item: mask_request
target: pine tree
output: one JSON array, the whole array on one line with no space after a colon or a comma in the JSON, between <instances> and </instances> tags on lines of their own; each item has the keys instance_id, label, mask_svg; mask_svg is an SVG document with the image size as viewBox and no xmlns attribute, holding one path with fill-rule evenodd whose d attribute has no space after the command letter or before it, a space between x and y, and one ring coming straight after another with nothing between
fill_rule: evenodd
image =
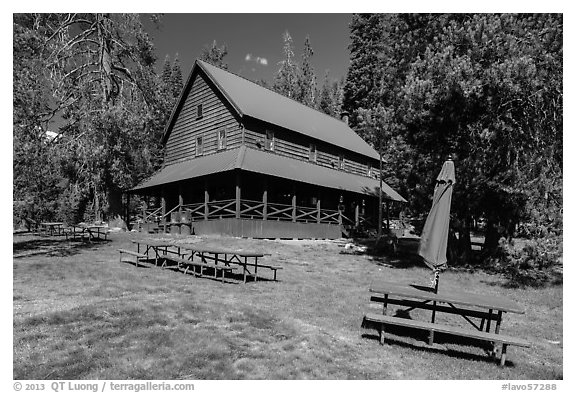
<instances>
[{"instance_id":1,"label":"pine tree","mask_svg":"<svg viewBox=\"0 0 576 393\"><path fill-rule=\"evenodd\" d=\"M283 46L284 59L279 63L280 67L275 77L274 82L273 89L277 92L287 97L294 98L297 90L298 71L298 67L294 60L293 42L288 30L283 34L284 48Z\"/></svg>"},{"instance_id":2,"label":"pine tree","mask_svg":"<svg viewBox=\"0 0 576 393\"><path fill-rule=\"evenodd\" d=\"M200 59L213 65L223 69L228 69L228 65L224 62L224 58L228 53L227 47L225 44L220 47L219 48L215 39L210 47L204 47Z\"/></svg>"},{"instance_id":3,"label":"pine tree","mask_svg":"<svg viewBox=\"0 0 576 393\"><path fill-rule=\"evenodd\" d=\"M170 77L170 88L172 96L175 98L179 97L183 88L183 78L179 58L177 53L172 66Z\"/></svg>"},{"instance_id":4,"label":"pine tree","mask_svg":"<svg viewBox=\"0 0 576 393\"><path fill-rule=\"evenodd\" d=\"M170 81L172 73L172 67L170 63L170 59L169 55L166 55L163 66L161 77L162 82L167 86L170 84Z\"/></svg>"},{"instance_id":5,"label":"pine tree","mask_svg":"<svg viewBox=\"0 0 576 393\"><path fill-rule=\"evenodd\" d=\"M311 63L311 59L314 53L310 43L309 37L307 35L304 45L304 50L302 56L302 64L298 78L298 83L297 94L295 98L298 101L310 107L314 107L316 96L316 76L313 67Z\"/></svg>"},{"instance_id":6,"label":"pine tree","mask_svg":"<svg viewBox=\"0 0 576 393\"><path fill-rule=\"evenodd\" d=\"M322 112L330 116L334 116L333 107L333 100L332 87L331 83L329 79L329 71L326 71L324 78L323 84L318 98L318 102L317 109Z\"/></svg>"},{"instance_id":7,"label":"pine tree","mask_svg":"<svg viewBox=\"0 0 576 393\"><path fill-rule=\"evenodd\" d=\"M351 43L349 47L350 51L350 64L344 89L343 109L350 114L350 123L354 128L358 123L357 117L359 108L368 109L375 107L380 100L381 90L381 83L383 76L381 56L384 44L383 40L384 28L383 23L384 17L380 14L354 14L350 26L350 32Z\"/></svg>"}]
</instances>

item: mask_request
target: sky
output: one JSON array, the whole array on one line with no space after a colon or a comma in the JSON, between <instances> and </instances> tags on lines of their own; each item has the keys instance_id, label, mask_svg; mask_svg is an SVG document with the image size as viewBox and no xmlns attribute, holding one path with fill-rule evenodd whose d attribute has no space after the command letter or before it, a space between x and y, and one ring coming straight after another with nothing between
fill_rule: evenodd
<instances>
[{"instance_id":1,"label":"sky","mask_svg":"<svg viewBox=\"0 0 576 393\"><path fill-rule=\"evenodd\" d=\"M204 47L210 47L215 39L218 46L226 45L229 53L224 59L230 71L252 80L263 79L271 83L278 68L278 63L283 58L283 33L288 30L293 40L296 61L300 63L305 39L308 34L314 53L312 63L316 73L318 85L322 84L327 69L331 79L339 79L346 75L349 62L348 46L350 41L348 25L352 14L186 14L164 14L159 27L151 22L149 16L143 16L143 24L154 43L158 60L157 65L159 71L167 54L173 61L175 54L179 57L184 78L188 75L196 58L200 56Z\"/></svg>"}]
</instances>

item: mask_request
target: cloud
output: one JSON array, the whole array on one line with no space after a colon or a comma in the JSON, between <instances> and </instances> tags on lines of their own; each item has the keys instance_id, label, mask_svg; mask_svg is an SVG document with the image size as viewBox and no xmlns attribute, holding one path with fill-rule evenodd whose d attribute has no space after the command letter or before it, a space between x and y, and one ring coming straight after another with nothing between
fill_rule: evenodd
<instances>
[{"instance_id":1,"label":"cloud","mask_svg":"<svg viewBox=\"0 0 576 393\"><path fill-rule=\"evenodd\" d=\"M268 65L268 60L265 58L257 56L258 57L254 57L252 54L248 53L247 55L246 53L245 60L246 62L250 62L252 61L256 63L261 65L266 66Z\"/></svg>"}]
</instances>

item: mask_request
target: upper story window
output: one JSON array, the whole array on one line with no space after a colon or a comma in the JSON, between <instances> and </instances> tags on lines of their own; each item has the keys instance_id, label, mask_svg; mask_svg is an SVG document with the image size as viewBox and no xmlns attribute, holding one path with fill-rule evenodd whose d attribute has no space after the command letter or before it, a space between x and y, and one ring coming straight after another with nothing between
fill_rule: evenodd
<instances>
[{"instance_id":1,"label":"upper story window","mask_svg":"<svg viewBox=\"0 0 576 393\"><path fill-rule=\"evenodd\" d=\"M217 131L218 135L217 134L218 140L218 149L221 150L226 149L227 141L227 137L226 128L222 128Z\"/></svg>"},{"instance_id":2,"label":"upper story window","mask_svg":"<svg viewBox=\"0 0 576 393\"><path fill-rule=\"evenodd\" d=\"M342 154L340 154L338 160L338 169L344 169L344 155Z\"/></svg>"},{"instance_id":3,"label":"upper story window","mask_svg":"<svg viewBox=\"0 0 576 393\"><path fill-rule=\"evenodd\" d=\"M314 144L310 144L309 149L309 161L313 162L317 162L317 152L316 145Z\"/></svg>"},{"instance_id":4,"label":"upper story window","mask_svg":"<svg viewBox=\"0 0 576 393\"><path fill-rule=\"evenodd\" d=\"M203 106L202 104L198 104L197 106L196 119L199 119L203 117Z\"/></svg>"},{"instance_id":5,"label":"upper story window","mask_svg":"<svg viewBox=\"0 0 576 393\"><path fill-rule=\"evenodd\" d=\"M275 141L274 132L272 131L267 131L269 130L266 131L265 148L267 150L274 151L275 149Z\"/></svg>"},{"instance_id":6,"label":"upper story window","mask_svg":"<svg viewBox=\"0 0 576 393\"><path fill-rule=\"evenodd\" d=\"M196 138L196 156L200 156L203 155L203 138L204 137L200 136Z\"/></svg>"}]
</instances>

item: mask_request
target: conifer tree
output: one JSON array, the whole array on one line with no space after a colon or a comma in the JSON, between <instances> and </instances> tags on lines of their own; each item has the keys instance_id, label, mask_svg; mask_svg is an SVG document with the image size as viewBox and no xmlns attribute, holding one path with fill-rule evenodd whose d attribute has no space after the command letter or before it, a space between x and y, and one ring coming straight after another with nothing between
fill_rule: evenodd
<instances>
[{"instance_id":1,"label":"conifer tree","mask_svg":"<svg viewBox=\"0 0 576 393\"><path fill-rule=\"evenodd\" d=\"M183 86L183 78L179 58L177 53L176 55L171 69L170 80L170 88L172 96L176 98L180 96Z\"/></svg>"},{"instance_id":2,"label":"conifer tree","mask_svg":"<svg viewBox=\"0 0 576 393\"><path fill-rule=\"evenodd\" d=\"M292 38L287 30L283 35L284 47L283 46L284 59L279 63L280 67L275 77L274 82L273 89L277 92L287 97L294 98L297 91L298 67L294 59L294 51Z\"/></svg>"},{"instance_id":3,"label":"conifer tree","mask_svg":"<svg viewBox=\"0 0 576 393\"><path fill-rule=\"evenodd\" d=\"M307 35L304 45L304 50L302 56L302 63L298 77L298 83L297 94L295 98L298 101L310 107L314 107L316 96L316 76L313 67L311 63L311 59L314 53L310 43L310 39Z\"/></svg>"},{"instance_id":4,"label":"conifer tree","mask_svg":"<svg viewBox=\"0 0 576 393\"><path fill-rule=\"evenodd\" d=\"M224 58L228 53L227 47L225 44L220 47L219 48L215 39L210 47L204 47L201 55L200 59L213 65L226 70L228 67L227 63L224 62Z\"/></svg>"}]
</instances>

